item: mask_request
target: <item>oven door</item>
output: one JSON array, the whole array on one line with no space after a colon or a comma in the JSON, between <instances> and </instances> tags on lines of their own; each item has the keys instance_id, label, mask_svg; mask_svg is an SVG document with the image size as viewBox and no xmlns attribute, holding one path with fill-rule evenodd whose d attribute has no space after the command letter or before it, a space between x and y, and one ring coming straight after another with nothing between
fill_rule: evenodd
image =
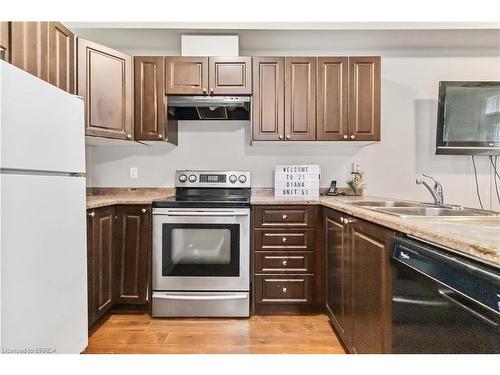
<instances>
[{"instance_id":1,"label":"oven door","mask_svg":"<svg viewBox=\"0 0 500 375\"><path fill-rule=\"evenodd\" d=\"M236 291L249 290L249 209L205 209L159 208L153 210L153 290L160 291L180 291L184 290L197 291L209 290L214 291Z\"/></svg>"}]
</instances>

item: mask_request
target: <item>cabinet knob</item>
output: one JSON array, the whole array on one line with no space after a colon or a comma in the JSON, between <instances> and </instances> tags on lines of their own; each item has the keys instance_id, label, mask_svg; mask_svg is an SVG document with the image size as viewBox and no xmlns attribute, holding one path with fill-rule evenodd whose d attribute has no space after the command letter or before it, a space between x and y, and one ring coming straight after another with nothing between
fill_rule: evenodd
<instances>
[{"instance_id":1,"label":"cabinet knob","mask_svg":"<svg viewBox=\"0 0 500 375\"><path fill-rule=\"evenodd\" d=\"M353 140L355 139L355 135L351 135L350 137L352 141Z\"/></svg>"},{"instance_id":2,"label":"cabinet knob","mask_svg":"<svg viewBox=\"0 0 500 375\"><path fill-rule=\"evenodd\" d=\"M343 139L347 140L348 139L348 135L343 135Z\"/></svg>"},{"instance_id":3,"label":"cabinet knob","mask_svg":"<svg viewBox=\"0 0 500 375\"><path fill-rule=\"evenodd\" d=\"M286 136L286 139L290 139L290 135L288 133Z\"/></svg>"},{"instance_id":4,"label":"cabinet knob","mask_svg":"<svg viewBox=\"0 0 500 375\"><path fill-rule=\"evenodd\" d=\"M132 135L131 134L127 134L126 138L127 136L127 139L131 139L132 137Z\"/></svg>"},{"instance_id":5,"label":"cabinet knob","mask_svg":"<svg viewBox=\"0 0 500 375\"><path fill-rule=\"evenodd\" d=\"M87 214L89 215L88 216L92 218L96 217L95 216L95 212L91 212Z\"/></svg>"},{"instance_id":6,"label":"cabinet knob","mask_svg":"<svg viewBox=\"0 0 500 375\"><path fill-rule=\"evenodd\" d=\"M210 93L213 94L214 93L214 89L212 88L210 88Z\"/></svg>"},{"instance_id":7,"label":"cabinet knob","mask_svg":"<svg viewBox=\"0 0 500 375\"><path fill-rule=\"evenodd\" d=\"M278 138L281 140L283 139L283 136L281 135L280 134Z\"/></svg>"},{"instance_id":8,"label":"cabinet knob","mask_svg":"<svg viewBox=\"0 0 500 375\"><path fill-rule=\"evenodd\" d=\"M142 208L141 211L143 214L147 212L147 209L146 208Z\"/></svg>"},{"instance_id":9,"label":"cabinet knob","mask_svg":"<svg viewBox=\"0 0 500 375\"><path fill-rule=\"evenodd\" d=\"M287 292L287 288L285 287L282 288L283 293L286 293Z\"/></svg>"},{"instance_id":10,"label":"cabinet knob","mask_svg":"<svg viewBox=\"0 0 500 375\"><path fill-rule=\"evenodd\" d=\"M208 92L207 91L206 87L205 89L204 87L202 91L204 92L202 93L204 93Z\"/></svg>"},{"instance_id":11,"label":"cabinet knob","mask_svg":"<svg viewBox=\"0 0 500 375\"><path fill-rule=\"evenodd\" d=\"M286 220L287 219L287 215L285 214L283 214L282 217L283 220Z\"/></svg>"},{"instance_id":12,"label":"cabinet knob","mask_svg":"<svg viewBox=\"0 0 500 375\"><path fill-rule=\"evenodd\" d=\"M286 243L287 239L286 237L283 237L282 240L283 243Z\"/></svg>"},{"instance_id":13,"label":"cabinet knob","mask_svg":"<svg viewBox=\"0 0 500 375\"><path fill-rule=\"evenodd\" d=\"M283 260L282 263L283 266L286 266L287 264L287 260Z\"/></svg>"},{"instance_id":14,"label":"cabinet knob","mask_svg":"<svg viewBox=\"0 0 500 375\"><path fill-rule=\"evenodd\" d=\"M356 220L352 218L348 218L344 220L346 221L345 222L346 224L350 224L356 222Z\"/></svg>"},{"instance_id":15,"label":"cabinet knob","mask_svg":"<svg viewBox=\"0 0 500 375\"><path fill-rule=\"evenodd\" d=\"M163 138L163 135L162 134L158 134L158 138L161 139Z\"/></svg>"}]
</instances>

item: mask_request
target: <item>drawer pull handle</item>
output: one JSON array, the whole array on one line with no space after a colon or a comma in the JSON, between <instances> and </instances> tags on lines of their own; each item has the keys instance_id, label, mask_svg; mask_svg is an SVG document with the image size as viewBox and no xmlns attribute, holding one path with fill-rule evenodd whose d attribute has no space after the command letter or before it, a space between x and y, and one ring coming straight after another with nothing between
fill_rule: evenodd
<instances>
[{"instance_id":1,"label":"drawer pull handle","mask_svg":"<svg viewBox=\"0 0 500 375\"><path fill-rule=\"evenodd\" d=\"M287 264L287 260L283 260L282 262L283 266L286 266Z\"/></svg>"},{"instance_id":2,"label":"drawer pull handle","mask_svg":"<svg viewBox=\"0 0 500 375\"><path fill-rule=\"evenodd\" d=\"M285 287L284 286L282 290L284 294L285 293L287 292L287 288Z\"/></svg>"},{"instance_id":3,"label":"drawer pull handle","mask_svg":"<svg viewBox=\"0 0 500 375\"><path fill-rule=\"evenodd\" d=\"M286 243L287 239L286 237L283 237L282 240L283 243Z\"/></svg>"},{"instance_id":4,"label":"drawer pull handle","mask_svg":"<svg viewBox=\"0 0 500 375\"><path fill-rule=\"evenodd\" d=\"M285 214L283 214L282 219L285 220L287 219L287 215Z\"/></svg>"}]
</instances>

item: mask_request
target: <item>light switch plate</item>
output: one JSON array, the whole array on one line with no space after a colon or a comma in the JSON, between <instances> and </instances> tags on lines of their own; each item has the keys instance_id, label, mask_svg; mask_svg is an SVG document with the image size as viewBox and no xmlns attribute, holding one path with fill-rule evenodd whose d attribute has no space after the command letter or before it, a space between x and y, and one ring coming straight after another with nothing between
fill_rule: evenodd
<instances>
[{"instance_id":1,"label":"light switch plate","mask_svg":"<svg viewBox=\"0 0 500 375\"><path fill-rule=\"evenodd\" d=\"M131 167L130 170L130 178L133 178L134 179L138 178L138 171L137 167Z\"/></svg>"}]
</instances>

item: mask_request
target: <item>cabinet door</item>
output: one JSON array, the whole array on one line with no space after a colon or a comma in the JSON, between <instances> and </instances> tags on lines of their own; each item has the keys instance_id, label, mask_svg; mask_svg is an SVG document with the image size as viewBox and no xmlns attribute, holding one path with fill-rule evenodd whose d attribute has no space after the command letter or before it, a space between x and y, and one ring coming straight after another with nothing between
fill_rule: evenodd
<instances>
[{"instance_id":1,"label":"cabinet door","mask_svg":"<svg viewBox=\"0 0 500 375\"><path fill-rule=\"evenodd\" d=\"M209 86L208 67L208 57L167 57L165 62L166 66L166 94L184 94L199 95L206 94Z\"/></svg>"},{"instance_id":2,"label":"cabinet door","mask_svg":"<svg viewBox=\"0 0 500 375\"><path fill-rule=\"evenodd\" d=\"M11 22L11 50L10 59L11 63L19 68L28 72L46 81L48 80L48 22Z\"/></svg>"},{"instance_id":3,"label":"cabinet door","mask_svg":"<svg viewBox=\"0 0 500 375\"><path fill-rule=\"evenodd\" d=\"M10 50L10 27L9 22L3 21L1 22L0 23L0 60L3 60L10 61L10 56L9 58Z\"/></svg>"},{"instance_id":4,"label":"cabinet door","mask_svg":"<svg viewBox=\"0 0 500 375\"><path fill-rule=\"evenodd\" d=\"M74 34L63 25L57 22L48 22L48 56L49 72L48 81L52 84L70 93L74 93L75 80L74 65L74 43L75 41Z\"/></svg>"},{"instance_id":5,"label":"cabinet door","mask_svg":"<svg viewBox=\"0 0 500 375\"><path fill-rule=\"evenodd\" d=\"M294 57L285 59L285 140L314 140L316 131L316 57Z\"/></svg>"},{"instance_id":6,"label":"cabinet door","mask_svg":"<svg viewBox=\"0 0 500 375\"><path fill-rule=\"evenodd\" d=\"M342 214L332 210L325 210L324 224L326 253L326 306L332 322L340 335L349 343L350 328L348 323L349 281L350 272L348 268L350 252L348 237L348 228L342 221Z\"/></svg>"},{"instance_id":7,"label":"cabinet door","mask_svg":"<svg viewBox=\"0 0 500 375\"><path fill-rule=\"evenodd\" d=\"M352 140L380 140L380 97L381 93L380 70L380 57L349 57L349 122L348 126L349 132L349 138Z\"/></svg>"},{"instance_id":8,"label":"cabinet door","mask_svg":"<svg viewBox=\"0 0 500 375\"><path fill-rule=\"evenodd\" d=\"M94 309L94 261L93 263L94 255L94 220L95 214L94 210L88 210L87 213L87 290L88 312L88 327L90 327L94 324L95 320Z\"/></svg>"},{"instance_id":9,"label":"cabinet door","mask_svg":"<svg viewBox=\"0 0 500 375\"><path fill-rule=\"evenodd\" d=\"M115 302L122 303L142 304L146 302L147 297L148 277L148 264L151 232L150 221L151 210L150 207L141 205L124 205L122 206L117 206L117 237L116 257L114 279Z\"/></svg>"},{"instance_id":10,"label":"cabinet door","mask_svg":"<svg viewBox=\"0 0 500 375\"><path fill-rule=\"evenodd\" d=\"M282 140L284 136L284 58L266 57L253 57L253 109L252 134L253 140Z\"/></svg>"},{"instance_id":11,"label":"cabinet door","mask_svg":"<svg viewBox=\"0 0 500 375\"><path fill-rule=\"evenodd\" d=\"M164 88L165 80L164 57L135 57L134 83L135 105L135 140L164 140L166 137L166 133L165 112L166 114Z\"/></svg>"},{"instance_id":12,"label":"cabinet door","mask_svg":"<svg viewBox=\"0 0 500 375\"><path fill-rule=\"evenodd\" d=\"M361 220L357 220L352 224L350 237L352 253L352 282L352 351L359 353L386 353L390 351L391 298L390 291L391 280L389 259L391 239L395 233L377 225Z\"/></svg>"},{"instance_id":13,"label":"cabinet door","mask_svg":"<svg viewBox=\"0 0 500 375\"><path fill-rule=\"evenodd\" d=\"M87 230L92 230L91 259L89 263L92 267L92 270L89 283L93 294L89 294L89 302L92 297L92 317L91 321L95 322L107 312L111 308L113 301L113 287L112 283L113 269L114 236L115 210L114 206L96 209L90 212L91 216L93 215L91 222L91 227Z\"/></svg>"},{"instance_id":14,"label":"cabinet door","mask_svg":"<svg viewBox=\"0 0 500 375\"><path fill-rule=\"evenodd\" d=\"M221 94L225 95L229 94L233 95L248 94L252 94L252 84L251 80L252 72L251 57L209 57L209 93L218 95Z\"/></svg>"},{"instance_id":15,"label":"cabinet door","mask_svg":"<svg viewBox=\"0 0 500 375\"><path fill-rule=\"evenodd\" d=\"M317 140L333 141L334 140L348 140L348 134L348 57L320 57L318 60L317 102Z\"/></svg>"},{"instance_id":16,"label":"cabinet door","mask_svg":"<svg viewBox=\"0 0 500 375\"><path fill-rule=\"evenodd\" d=\"M85 108L86 135L129 140L133 139L132 116L132 84L133 68L131 56L86 40L78 38L78 94L84 98Z\"/></svg>"}]
</instances>

